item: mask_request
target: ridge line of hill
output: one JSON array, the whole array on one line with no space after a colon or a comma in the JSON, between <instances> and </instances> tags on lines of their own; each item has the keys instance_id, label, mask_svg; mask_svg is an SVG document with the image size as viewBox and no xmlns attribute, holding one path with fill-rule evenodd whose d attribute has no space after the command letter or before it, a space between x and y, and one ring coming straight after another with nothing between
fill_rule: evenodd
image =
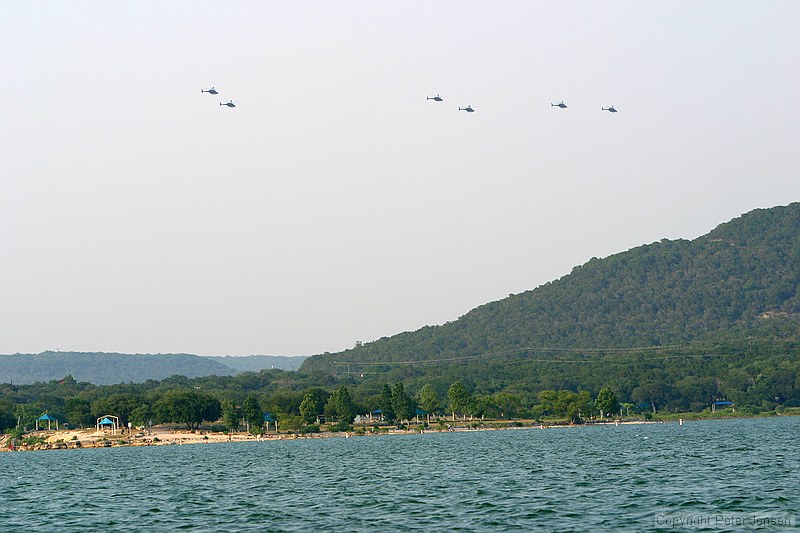
<instances>
[{"instance_id":1,"label":"ridge line of hill","mask_svg":"<svg viewBox=\"0 0 800 533\"><path fill-rule=\"evenodd\" d=\"M778 339L786 341L800 340L800 202L784 206L754 210L721 224L697 239L664 239L576 266L569 274L527 291L478 306L452 322L400 333L336 353L311 356L302 364L301 371L335 372L335 362L396 364L400 361L450 360L479 354L548 346L578 350L647 347L728 341L735 339Z\"/></svg>"}]
</instances>

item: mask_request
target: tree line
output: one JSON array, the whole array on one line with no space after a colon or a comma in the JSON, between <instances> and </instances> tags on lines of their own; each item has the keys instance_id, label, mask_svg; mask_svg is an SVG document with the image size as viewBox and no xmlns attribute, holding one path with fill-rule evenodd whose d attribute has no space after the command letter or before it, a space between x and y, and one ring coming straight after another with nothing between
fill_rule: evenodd
<instances>
[{"instance_id":1,"label":"tree line","mask_svg":"<svg viewBox=\"0 0 800 533\"><path fill-rule=\"evenodd\" d=\"M109 414L119 417L121 425L178 424L195 431L204 423L218 430L259 432L263 426L266 412L287 431L315 431L323 420L341 431L349 427L357 415L372 415L372 419L392 424L400 424L419 417L425 420L430 416L457 419L563 419L577 424L589 417L648 414L658 409L665 388L656 384L649 386L640 385L639 402L633 401L612 386L604 385L594 393L585 389L543 389L532 391L506 388L490 391L476 387L474 381L457 379L444 385L428 382L408 389L402 381L377 383L332 381L326 386L318 386L308 376L298 373L273 370L230 376L188 378L177 376L160 381L102 386L77 381L69 376L61 380L22 386L2 385L0 403L0 429L32 428L40 415L46 412L72 427L93 427L99 417ZM773 382L767 379L759 379L753 385L766 393Z\"/></svg>"},{"instance_id":2,"label":"tree line","mask_svg":"<svg viewBox=\"0 0 800 533\"><path fill-rule=\"evenodd\" d=\"M70 378L31 385L0 384L0 428L32 427L35 419L45 411L74 427L94 425L97 417L111 413L137 426L149 423L179 423L195 429L201 421L217 422L232 428L234 420L247 420L249 416L231 414L257 402L259 411L271 413L285 429L314 425L320 418L348 423L351 417L375 411L386 420L413 419L417 407L427 413L490 418L536 418L600 412L588 408L606 387L611 390L626 413L640 413L702 411L718 400L732 400L739 412L756 413L800 405L800 344L792 341L766 342L753 339L745 343L694 344L653 351L594 354L549 354L550 359L529 360L526 355L433 365L371 367L362 375L266 370L230 376L185 377L175 376L159 381L99 386Z\"/></svg>"}]
</instances>

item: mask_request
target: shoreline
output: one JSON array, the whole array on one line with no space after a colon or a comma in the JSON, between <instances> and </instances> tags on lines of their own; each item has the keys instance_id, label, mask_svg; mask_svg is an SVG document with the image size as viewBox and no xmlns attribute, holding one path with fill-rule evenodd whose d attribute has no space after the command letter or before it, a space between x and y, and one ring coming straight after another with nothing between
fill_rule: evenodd
<instances>
[{"instance_id":1,"label":"shoreline","mask_svg":"<svg viewBox=\"0 0 800 533\"><path fill-rule=\"evenodd\" d=\"M473 426L479 421L453 421L444 428L440 426L427 428L399 429L393 426L383 426L376 431L373 426L358 426L356 431L351 432L287 433L256 435L245 433L230 434L203 430L194 431L168 426L156 426L148 431L139 430L134 435L89 429L43 430L26 434L45 438L44 442L31 445L17 444L12 449L9 435L0 435L0 452L119 447L158 446L192 444L209 444L233 442L253 442L329 438L369 437L431 433L525 430L654 424L679 424L715 420L733 420L743 418L768 418L763 416L728 416L693 418L687 412L687 417L652 420L634 419L615 419L578 424L570 424L559 421L548 421L544 422L526 421L517 426L511 423L501 426L496 425L501 421L483 421L490 425ZM796 413L781 413L773 416L800 416Z\"/></svg>"},{"instance_id":2,"label":"shoreline","mask_svg":"<svg viewBox=\"0 0 800 533\"><path fill-rule=\"evenodd\" d=\"M171 427L156 427L146 432L140 431L131 436L126 433L118 433L114 435L107 431L97 431L93 429L79 430L59 430L32 432L27 434L46 438L45 442L33 445L17 444L14 449L9 449L10 440L6 434L0 440L0 452L23 451L38 451L62 449L80 449L109 447L156 446L194 444L209 444L233 442L252 442L309 439L330 438L370 437L398 435L409 435L425 433L458 433L484 431L529 430L576 427L598 425L615 425L614 421L580 425L548 423L519 426L510 425L502 427L469 427L469 425L458 425L445 429L431 427L423 429L399 429L385 425L377 431L368 431L338 432L324 431L317 433L286 433L270 434L258 436L246 433L237 433L231 434L201 430L195 431ZM619 425L659 423L650 421L620 421Z\"/></svg>"}]
</instances>

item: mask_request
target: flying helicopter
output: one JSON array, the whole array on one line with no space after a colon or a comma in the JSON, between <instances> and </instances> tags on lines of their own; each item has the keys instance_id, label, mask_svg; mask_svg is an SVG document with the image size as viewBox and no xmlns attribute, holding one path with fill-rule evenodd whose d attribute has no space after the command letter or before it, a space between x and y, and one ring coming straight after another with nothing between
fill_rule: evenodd
<instances>
[{"instance_id":1,"label":"flying helicopter","mask_svg":"<svg viewBox=\"0 0 800 533\"><path fill-rule=\"evenodd\" d=\"M614 106L615 105L612 105L608 108L600 108L603 110L608 111L612 113L616 113L617 111Z\"/></svg>"},{"instance_id":2,"label":"flying helicopter","mask_svg":"<svg viewBox=\"0 0 800 533\"><path fill-rule=\"evenodd\" d=\"M470 105L467 106L462 108L463 107L459 107L458 110L462 110L468 112L468 113L472 113L475 111Z\"/></svg>"},{"instance_id":3,"label":"flying helicopter","mask_svg":"<svg viewBox=\"0 0 800 533\"><path fill-rule=\"evenodd\" d=\"M557 104L555 104L551 103L551 107L558 107L562 109L566 109L568 107L567 104L566 105L564 101L562 101Z\"/></svg>"},{"instance_id":4,"label":"flying helicopter","mask_svg":"<svg viewBox=\"0 0 800 533\"><path fill-rule=\"evenodd\" d=\"M213 87L209 88L211 89L201 89L201 93L208 93L214 95L218 94L218 91Z\"/></svg>"},{"instance_id":5,"label":"flying helicopter","mask_svg":"<svg viewBox=\"0 0 800 533\"><path fill-rule=\"evenodd\" d=\"M220 102L219 105L222 106L226 106L230 108L232 108L236 107L235 103L231 100L230 102L224 103Z\"/></svg>"},{"instance_id":6,"label":"flying helicopter","mask_svg":"<svg viewBox=\"0 0 800 533\"><path fill-rule=\"evenodd\" d=\"M433 100L437 102L439 102L443 101L443 99L438 93L437 95L430 97L426 97L426 100Z\"/></svg>"}]
</instances>

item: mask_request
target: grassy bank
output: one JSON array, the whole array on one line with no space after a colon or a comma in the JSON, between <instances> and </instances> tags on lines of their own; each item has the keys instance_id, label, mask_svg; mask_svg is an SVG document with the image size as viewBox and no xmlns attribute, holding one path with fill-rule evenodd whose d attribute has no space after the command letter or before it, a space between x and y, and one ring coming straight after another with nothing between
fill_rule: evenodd
<instances>
[{"instance_id":1,"label":"grassy bank","mask_svg":"<svg viewBox=\"0 0 800 533\"><path fill-rule=\"evenodd\" d=\"M652 420L657 421L676 421L680 419L687 420L707 420L724 419L747 418L757 418L779 416L800 416L800 407L780 407L772 411L765 411L758 413L754 413L747 411L736 411L732 409L727 409L714 412L707 410L699 412L667 413L658 413L652 416Z\"/></svg>"}]
</instances>

